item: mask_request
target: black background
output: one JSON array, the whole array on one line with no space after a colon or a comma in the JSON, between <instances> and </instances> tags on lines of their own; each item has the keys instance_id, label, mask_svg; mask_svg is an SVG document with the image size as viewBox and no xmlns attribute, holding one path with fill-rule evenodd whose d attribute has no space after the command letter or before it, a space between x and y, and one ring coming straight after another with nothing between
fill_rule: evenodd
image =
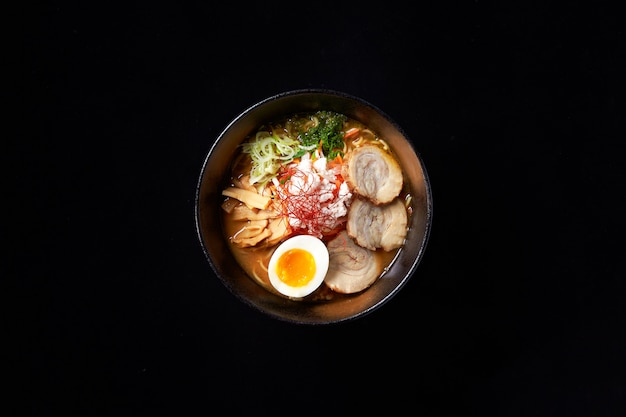
<instances>
[{"instance_id":1,"label":"black background","mask_svg":"<svg viewBox=\"0 0 626 417\"><path fill-rule=\"evenodd\" d=\"M7 316L20 332L15 338L18 376L11 385L19 391L17 410L24 415L137 416L253 415L402 414L436 416L626 416L626 288L624 246L624 28L617 11L597 3L518 2L511 4L471 1L448 4L436 2L401 7L388 3L226 3L161 1L114 4L102 2L46 3L24 9L23 46L25 117L6 178L17 186L5 203L11 210L5 220L11 245L2 262L19 304ZM425 255L412 279L392 301L357 321L327 326L300 326L268 318L238 301L215 277L201 249L193 222L195 189L202 163L214 139L240 111L273 94L300 88L328 88L359 96L385 111L407 132L425 163L432 184L434 204L433 228Z\"/></svg>"}]
</instances>

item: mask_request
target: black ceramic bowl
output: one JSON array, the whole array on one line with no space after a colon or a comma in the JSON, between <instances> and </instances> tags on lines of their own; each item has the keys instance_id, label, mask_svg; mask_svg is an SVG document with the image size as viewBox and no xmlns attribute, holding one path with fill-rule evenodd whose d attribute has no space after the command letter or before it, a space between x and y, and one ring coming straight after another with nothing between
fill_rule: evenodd
<instances>
[{"instance_id":1,"label":"black ceramic bowl","mask_svg":"<svg viewBox=\"0 0 626 417\"><path fill-rule=\"evenodd\" d=\"M195 211L197 232L201 245L211 267L217 276L234 295L246 304L271 317L293 323L314 325L335 323L356 319L374 311L392 298L414 274L423 256L430 232L432 217L432 198L430 185L424 164L414 146L403 131L390 117L373 105L362 99L340 92L320 89L290 91L267 98L242 111L219 135L208 152L201 170L196 192ZM413 213L409 218L409 228L405 243L387 272L370 287L360 293L323 302L307 303L292 300L273 294L248 276L236 261L223 234L220 213L223 198L221 194L230 165L241 143L263 123L296 113L317 110L328 110L342 113L365 124L386 140L395 153L403 169L404 179L412 196Z\"/></svg>"}]
</instances>

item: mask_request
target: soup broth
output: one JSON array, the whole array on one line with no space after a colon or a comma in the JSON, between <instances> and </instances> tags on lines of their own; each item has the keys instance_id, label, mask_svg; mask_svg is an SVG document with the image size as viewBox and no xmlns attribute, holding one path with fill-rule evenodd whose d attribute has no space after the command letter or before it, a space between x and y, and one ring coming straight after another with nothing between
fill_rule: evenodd
<instances>
[{"instance_id":1,"label":"soup broth","mask_svg":"<svg viewBox=\"0 0 626 417\"><path fill-rule=\"evenodd\" d=\"M363 123L345 116L330 112L299 113L280 120L270 121L257 129L252 135L243 139L239 154L232 161L229 172L226 176L221 214L222 232L236 260L249 277L270 292L282 296L271 284L268 275L268 265L273 252L280 243L297 234L309 234L317 236L326 244L347 228L348 215L334 208L342 205L348 212L356 199L372 201L367 192L361 190L352 182L346 180L345 163L356 149L365 146L375 146L384 155L396 160L394 152L385 141ZM297 181L304 164L308 167L323 167L333 172L329 187L337 187L334 191L333 210L327 210L326 202L310 204L307 194L308 189L301 185L298 192L286 193L284 187ZM395 245L391 248L372 247L368 249L375 259L378 279L382 276L402 249L402 245ZM333 290L323 283L318 290L303 298L303 301L318 302L351 295ZM411 198L406 182L402 180L402 185L393 200L401 200L408 219L412 215ZM383 206L387 203L376 202L373 206ZM337 217L320 215L333 212ZM328 126L336 122L334 130ZM322 127L328 127L329 131L323 131ZM322 139L318 141L320 130Z\"/></svg>"}]
</instances>

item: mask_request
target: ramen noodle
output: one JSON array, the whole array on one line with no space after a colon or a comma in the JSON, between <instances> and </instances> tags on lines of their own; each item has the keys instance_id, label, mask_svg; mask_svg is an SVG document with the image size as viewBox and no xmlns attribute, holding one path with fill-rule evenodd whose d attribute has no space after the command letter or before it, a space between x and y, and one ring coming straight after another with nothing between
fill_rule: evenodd
<instances>
[{"instance_id":1,"label":"ramen noodle","mask_svg":"<svg viewBox=\"0 0 626 417\"><path fill-rule=\"evenodd\" d=\"M268 269L271 256L281 243L292 237L303 234L317 237L327 246L330 257L330 265L324 283L313 293L302 298L303 301L319 302L364 291L385 273L403 246L412 212L411 197L394 153L385 140L363 123L336 112L318 111L298 114L265 123L248 137L243 138L238 153L231 163L224 187L221 215L222 231L237 262L250 277L269 291L280 295L270 283Z\"/></svg>"}]
</instances>

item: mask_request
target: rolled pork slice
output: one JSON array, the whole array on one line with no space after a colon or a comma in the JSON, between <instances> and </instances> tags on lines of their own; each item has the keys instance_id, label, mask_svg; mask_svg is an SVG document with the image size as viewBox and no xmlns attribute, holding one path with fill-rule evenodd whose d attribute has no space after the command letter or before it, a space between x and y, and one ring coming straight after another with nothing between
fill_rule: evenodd
<instances>
[{"instance_id":1,"label":"rolled pork slice","mask_svg":"<svg viewBox=\"0 0 626 417\"><path fill-rule=\"evenodd\" d=\"M403 184L403 175L399 164L391 154L380 147L372 144L369 144L358 147L347 153L342 168L342 175L350 188L355 193L368 198L375 204L383 204L391 202L401 191Z\"/></svg>"},{"instance_id":2,"label":"rolled pork slice","mask_svg":"<svg viewBox=\"0 0 626 417\"><path fill-rule=\"evenodd\" d=\"M382 205L377 205L368 200L361 198L357 198L352 203L348 215L346 229L349 236L355 239L356 243L365 248L372 250L379 248L388 251L401 247L404 243L408 229L408 214L402 199L396 198L390 203Z\"/></svg>"},{"instance_id":3,"label":"rolled pork slice","mask_svg":"<svg viewBox=\"0 0 626 417\"><path fill-rule=\"evenodd\" d=\"M329 252L329 265L328 272L324 280L327 286L333 290L340 293L349 294L359 292L371 286L380 275L380 266L373 252L356 244L344 229L334 238L327 245Z\"/></svg>"}]
</instances>

